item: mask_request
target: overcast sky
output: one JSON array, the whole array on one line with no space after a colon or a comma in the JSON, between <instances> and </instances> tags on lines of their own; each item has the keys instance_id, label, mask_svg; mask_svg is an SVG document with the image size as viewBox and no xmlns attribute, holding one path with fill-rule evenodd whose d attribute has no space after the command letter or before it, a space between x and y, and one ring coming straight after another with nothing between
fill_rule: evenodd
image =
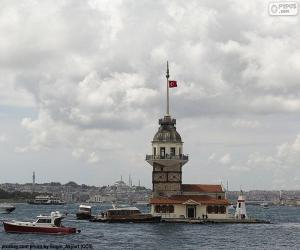
<instances>
[{"instance_id":1,"label":"overcast sky","mask_svg":"<svg viewBox=\"0 0 300 250\"><path fill-rule=\"evenodd\" d=\"M141 179L141 184L151 187L151 166L145 162L145 155L151 153L151 142L158 127L158 119L165 115L166 61L170 60L170 78L178 81L178 87L170 90L170 113L177 121L177 129L184 140L184 153L189 155L190 161L183 167L183 183L229 183L230 190L246 189L300 189L300 16L269 16L268 11L269 1L187 1L119 0L109 1L84 0L62 1L1 0L0 6L0 182L31 182L32 171L36 172L37 183L55 181L64 183L71 180L81 183L99 185L111 184L122 177L127 181L130 174L135 185Z\"/></svg>"}]
</instances>

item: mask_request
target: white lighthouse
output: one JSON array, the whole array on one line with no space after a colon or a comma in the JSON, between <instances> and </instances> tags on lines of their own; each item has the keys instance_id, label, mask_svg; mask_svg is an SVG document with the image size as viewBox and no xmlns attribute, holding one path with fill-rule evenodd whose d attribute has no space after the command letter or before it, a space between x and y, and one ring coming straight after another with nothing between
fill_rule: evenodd
<instances>
[{"instance_id":1,"label":"white lighthouse","mask_svg":"<svg viewBox=\"0 0 300 250\"><path fill-rule=\"evenodd\" d=\"M242 190L240 194L238 197L238 199L236 207L235 218L238 219L248 219L247 212L246 213L245 197L243 194Z\"/></svg>"}]
</instances>

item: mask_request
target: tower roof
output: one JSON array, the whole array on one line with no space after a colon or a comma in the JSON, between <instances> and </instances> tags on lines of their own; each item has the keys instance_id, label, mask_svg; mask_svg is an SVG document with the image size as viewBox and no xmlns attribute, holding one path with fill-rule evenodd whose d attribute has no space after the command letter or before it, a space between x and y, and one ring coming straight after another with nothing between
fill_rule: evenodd
<instances>
[{"instance_id":1,"label":"tower roof","mask_svg":"<svg viewBox=\"0 0 300 250\"><path fill-rule=\"evenodd\" d=\"M152 142L169 142L182 143L181 137L179 133L176 130L175 123L176 125L176 119L172 119L170 116L166 116L162 119L159 119L159 122L160 126L157 132L154 137Z\"/></svg>"}]
</instances>

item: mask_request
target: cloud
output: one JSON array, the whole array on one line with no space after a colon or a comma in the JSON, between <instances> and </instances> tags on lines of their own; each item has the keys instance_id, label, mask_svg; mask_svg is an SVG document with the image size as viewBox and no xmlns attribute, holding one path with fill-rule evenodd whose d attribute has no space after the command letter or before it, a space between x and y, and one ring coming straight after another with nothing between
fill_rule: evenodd
<instances>
[{"instance_id":1,"label":"cloud","mask_svg":"<svg viewBox=\"0 0 300 250\"><path fill-rule=\"evenodd\" d=\"M237 171L238 172L247 172L251 170L249 167L245 166L231 165L229 169L235 172Z\"/></svg>"},{"instance_id":2,"label":"cloud","mask_svg":"<svg viewBox=\"0 0 300 250\"><path fill-rule=\"evenodd\" d=\"M300 136L299 134L293 142L289 142L283 143L277 146L275 154L263 154L257 152L248 156L248 160L245 167L258 174L268 173L272 178L271 180L273 188L280 189L285 189L290 188L295 189L299 189L300 185L298 180L300 177L300 158L299 154L300 150Z\"/></svg>"},{"instance_id":3,"label":"cloud","mask_svg":"<svg viewBox=\"0 0 300 250\"><path fill-rule=\"evenodd\" d=\"M212 153L209 157L208 159L209 161L213 161L215 159L216 155L216 153Z\"/></svg>"},{"instance_id":4,"label":"cloud","mask_svg":"<svg viewBox=\"0 0 300 250\"><path fill-rule=\"evenodd\" d=\"M232 124L233 127L236 128L247 128L252 129L256 128L260 126L260 122L256 120L252 121L250 120L236 119Z\"/></svg>"},{"instance_id":5,"label":"cloud","mask_svg":"<svg viewBox=\"0 0 300 250\"><path fill-rule=\"evenodd\" d=\"M231 161L231 155L229 154L225 154L224 156L220 158L219 162L222 164L226 165L230 163Z\"/></svg>"},{"instance_id":6,"label":"cloud","mask_svg":"<svg viewBox=\"0 0 300 250\"><path fill-rule=\"evenodd\" d=\"M0 134L0 143L6 142L7 140L7 136L4 134Z\"/></svg>"},{"instance_id":7,"label":"cloud","mask_svg":"<svg viewBox=\"0 0 300 250\"><path fill-rule=\"evenodd\" d=\"M165 114L166 60L170 60L170 77L178 81L178 87L170 90L171 114L177 118L181 128L190 127L189 123L181 126L180 121L191 121L191 131L185 131L193 143L203 141L208 152L218 152L210 155L209 160L221 163L225 167L257 169L261 166L280 168L297 165L297 154L292 143L282 144L275 155L266 153L252 154L248 152L260 152L261 147L267 147L266 152L282 141L287 141L297 128L288 129L284 121L297 120L300 110L300 43L299 18L270 17L267 10L269 1L227 1L217 4L213 1L112 1L32 1L21 2L17 1L0 1L0 105L11 107L32 107L37 113L24 115L20 123L25 141L17 142L16 151L25 153L58 149L65 150L76 159L92 163L102 163L104 156L116 159L112 152L128 157L143 154L141 144L154 128L155 120ZM251 129L257 134L232 134L232 127ZM248 146L228 149L233 143ZM231 155L225 152L230 152L241 162L233 162ZM249 145L258 146L250 150ZM197 148L192 144L189 148Z\"/></svg>"}]
</instances>

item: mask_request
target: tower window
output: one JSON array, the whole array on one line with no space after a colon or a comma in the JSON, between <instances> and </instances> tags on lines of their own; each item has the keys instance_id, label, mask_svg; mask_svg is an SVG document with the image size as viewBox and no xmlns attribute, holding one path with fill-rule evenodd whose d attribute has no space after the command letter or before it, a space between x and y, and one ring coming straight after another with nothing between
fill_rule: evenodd
<instances>
[{"instance_id":1,"label":"tower window","mask_svg":"<svg viewBox=\"0 0 300 250\"><path fill-rule=\"evenodd\" d=\"M165 158L165 147L161 147L160 150L160 156L161 158Z\"/></svg>"},{"instance_id":2,"label":"tower window","mask_svg":"<svg viewBox=\"0 0 300 250\"><path fill-rule=\"evenodd\" d=\"M154 147L153 150L153 155L156 156L156 147Z\"/></svg>"},{"instance_id":3,"label":"tower window","mask_svg":"<svg viewBox=\"0 0 300 250\"><path fill-rule=\"evenodd\" d=\"M171 156L175 156L176 152L176 151L175 147L171 147L170 150L170 154Z\"/></svg>"}]
</instances>

